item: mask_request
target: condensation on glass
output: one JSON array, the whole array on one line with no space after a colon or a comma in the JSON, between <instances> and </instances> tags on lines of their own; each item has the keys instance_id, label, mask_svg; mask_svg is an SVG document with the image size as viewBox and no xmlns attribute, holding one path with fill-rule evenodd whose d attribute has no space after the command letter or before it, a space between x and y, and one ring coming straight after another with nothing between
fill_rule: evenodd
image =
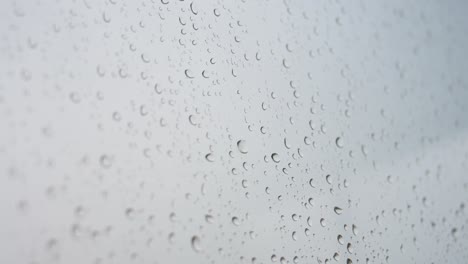
<instances>
[{"instance_id":1,"label":"condensation on glass","mask_svg":"<svg viewBox=\"0 0 468 264\"><path fill-rule=\"evenodd\" d=\"M452 0L370 1L164 0L125 1L121 0L6 0L0 2L0 263L34 264L179 263L464 263L468 258L467 244L468 162L468 55L468 35L467 2Z\"/></svg>"}]
</instances>

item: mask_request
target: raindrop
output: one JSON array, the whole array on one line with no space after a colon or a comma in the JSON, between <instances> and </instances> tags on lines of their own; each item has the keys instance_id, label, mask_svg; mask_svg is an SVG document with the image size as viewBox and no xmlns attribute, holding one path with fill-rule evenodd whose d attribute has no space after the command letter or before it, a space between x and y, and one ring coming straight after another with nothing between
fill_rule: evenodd
<instances>
[{"instance_id":1,"label":"raindrop","mask_svg":"<svg viewBox=\"0 0 468 264\"><path fill-rule=\"evenodd\" d=\"M293 231L292 234L292 239L295 241L297 241L297 235L296 231Z\"/></svg>"},{"instance_id":2,"label":"raindrop","mask_svg":"<svg viewBox=\"0 0 468 264\"><path fill-rule=\"evenodd\" d=\"M237 142L237 146L239 151L244 154L248 153L248 151L247 144L245 140L240 140Z\"/></svg>"},{"instance_id":3,"label":"raindrop","mask_svg":"<svg viewBox=\"0 0 468 264\"><path fill-rule=\"evenodd\" d=\"M344 244L344 240L342 235L338 235L337 238L338 243L342 245Z\"/></svg>"},{"instance_id":4,"label":"raindrop","mask_svg":"<svg viewBox=\"0 0 468 264\"><path fill-rule=\"evenodd\" d=\"M334 207L334 212L338 215L340 215L341 214L343 210L339 207Z\"/></svg>"},{"instance_id":5,"label":"raindrop","mask_svg":"<svg viewBox=\"0 0 468 264\"><path fill-rule=\"evenodd\" d=\"M211 215L210 214L206 214L205 217L205 221L208 223L213 223L214 221L214 217Z\"/></svg>"},{"instance_id":6,"label":"raindrop","mask_svg":"<svg viewBox=\"0 0 468 264\"><path fill-rule=\"evenodd\" d=\"M215 158L213 153L209 153L205 155L205 159L209 162L214 162Z\"/></svg>"},{"instance_id":7,"label":"raindrop","mask_svg":"<svg viewBox=\"0 0 468 264\"><path fill-rule=\"evenodd\" d=\"M125 210L125 214L128 219L133 219L135 215L135 212L133 208L128 208Z\"/></svg>"},{"instance_id":8,"label":"raindrop","mask_svg":"<svg viewBox=\"0 0 468 264\"><path fill-rule=\"evenodd\" d=\"M200 238L197 236L193 236L191 239L191 243L192 249L196 252L200 252L202 251Z\"/></svg>"},{"instance_id":9,"label":"raindrop","mask_svg":"<svg viewBox=\"0 0 468 264\"><path fill-rule=\"evenodd\" d=\"M351 254L352 254L354 250L352 245L353 244L349 243L347 245L347 251Z\"/></svg>"},{"instance_id":10,"label":"raindrop","mask_svg":"<svg viewBox=\"0 0 468 264\"><path fill-rule=\"evenodd\" d=\"M107 155L101 155L100 159L99 160L101 167L105 168L106 169L111 167L112 163L112 159Z\"/></svg>"},{"instance_id":11,"label":"raindrop","mask_svg":"<svg viewBox=\"0 0 468 264\"><path fill-rule=\"evenodd\" d=\"M231 221L235 226L239 226L240 224L239 218L237 217L232 217Z\"/></svg>"},{"instance_id":12,"label":"raindrop","mask_svg":"<svg viewBox=\"0 0 468 264\"><path fill-rule=\"evenodd\" d=\"M189 121L191 125L195 126L197 125L196 118L194 115L189 115Z\"/></svg>"},{"instance_id":13,"label":"raindrop","mask_svg":"<svg viewBox=\"0 0 468 264\"><path fill-rule=\"evenodd\" d=\"M323 227L327 226L326 225L325 219L323 218L321 218L320 221L320 225Z\"/></svg>"},{"instance_id":14,"label":"raindrop","mask_svg":"<svg viewBox=\"0 0 468 264\"><path fill-rule=\"evenodd\" d=\"M278 260L276 255L274 253L271 257L271 261L274 262L276 262Z\"/></svg>"},{"instance_id":15,"label":"raindrop","mask_svg":"<svg viewBox=\"0 0 468 264\"><path fill-rule=\"evenodd\" d=\"M186 69L185 72L186 77L190 79L193 79L194 77L193 73L188 69Z\"/></svg>"},{"instance_id":16,"label":"raindrop","mask_svg":"<svg viewBox=\"0 0 468 264\"><path fill-rule=\"evenodd\" d=\"M75 92L71 92L73 93L70 93L69 97L72 102L76 104L80 103L81 102L81 98L80 95Z\"/></svg>"},{"instance_id":17,"label":"raindrop","mask_svg":"<svg viewBox=\"0 0 468 264\"><path fill-rule=\"evenodd\" d=\"M344 146L344 142L342 138L341 137L337 137L335 141L337 147L339 148L343 148Z\"/></svg>"},{"instance_id":18,"label":"raindrop","mask_svg":"<svg viewBox=\"0 0 468 264\"><path fill-rule=\"evenodd\" d=\"M279 155L277 153L273 153L271 156L272 160L276 163L279 163L280 161Z\"/></svg>"},{"instance_id":19,"label":"raindrop","mask_svg":"<svg viewBox=\"0 0 468 264\"><path fill-rule=\"evenodd\" d=\"M113 120L118 121L120 121L122 118L119 112L114 112L112 116Z\"/></svg>"}]
</instances>

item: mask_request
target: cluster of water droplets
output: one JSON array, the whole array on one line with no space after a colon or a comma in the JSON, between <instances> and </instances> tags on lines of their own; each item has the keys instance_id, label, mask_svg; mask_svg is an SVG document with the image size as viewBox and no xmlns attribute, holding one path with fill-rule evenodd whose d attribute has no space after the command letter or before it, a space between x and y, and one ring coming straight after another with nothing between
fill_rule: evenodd
<instances>
[{"instance_id":1,"label":"cluster of water droplets","mask_svg":"<svg viewBox=\"0 0 468 264\"><path fill-rule=\"evenodd\" d=\"M0 185L2 218L0 263L340 263L461 263L466 260L468 183L464 173L468 164L467 110L468 87L466 71L467 22L461 8L432 1L416 1L412 4L377 1L362 3L339 1L206 1L170 0L130 1L112 0L46 1L5 1L0 4L3 22L0 28Z\"/></svg>"}]
</instances>

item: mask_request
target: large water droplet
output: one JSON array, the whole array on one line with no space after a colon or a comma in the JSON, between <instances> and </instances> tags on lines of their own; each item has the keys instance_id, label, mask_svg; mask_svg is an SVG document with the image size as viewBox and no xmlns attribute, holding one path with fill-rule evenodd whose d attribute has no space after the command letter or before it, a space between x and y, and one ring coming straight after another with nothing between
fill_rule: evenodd
<instances>
[{"instance_id":1,"label":"large water droplet","mask_svg":"<svg viewBox=\"0 0 468 264\"><path fill-rule=\"evenodd\" d=\"M237 146L239 151L244 154L248 153L248 151L247 144L245 140L240 140L237 142Z\"/></svg>"}]
</instances>

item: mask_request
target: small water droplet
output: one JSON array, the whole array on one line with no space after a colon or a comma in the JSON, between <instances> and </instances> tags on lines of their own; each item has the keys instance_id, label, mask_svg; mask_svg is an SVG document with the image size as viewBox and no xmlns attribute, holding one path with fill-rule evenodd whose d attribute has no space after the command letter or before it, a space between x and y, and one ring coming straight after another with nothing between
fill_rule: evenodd
<instances>
[{"instance_id":1,"label":"small water droplet","mask_svg":"<svg viewBox=\"0 0 468 264\"><path fill-rule=\"evenodd\" d=\"M358 230L357 226L353 224L352 226L352 230L353 234L357 236L358 234Z\"/></svg>"},{"instance_id":2,"label":"small water droplet","mask_svg":"<svg viewBox=\"0 0 468 264\"><path fill-rule=\"evenodd\" d=\"M335 141L337 147L339 148L343 148L344 146L344 141L341 137L337 137Z\"/></svg>"},{"instance_id":3,"label":"small water droplet","mask_svg":"<svg viewBox=\"0 0 468 264\"><path fill-rule=\"evenodd\" d=\"M231 221L235 226L239 226L240 225L240 221L238 217L232 217Z\"/></svg>"},{"instance_id":4,"label":"small water droplet","mask_svg":"<svg viewBox=\"0 0 468 264\"><path fill-rule=\"evenodd\" d=\"M213 153L209 153L205 155L205 159L209 162L214 162L215 160L214 154Z\"/></svg>"},{"instance_id":5,"label":"small water droplet","mask_svg":"<svg viewBox=\"0 0 468 264\"><path fill-rule=\"evenodd\" d=\"M202 250L200 238L197 236L192 236L191 240L191 244L192 248L195 252L201 252Z\"/></svg>"},{"instance_id":6,"label":"small water droplet","mask_svg":"<svg viewBox=\"0 0 468 264\"><path fill-rule=\"evenodd\" d=\"M205 217L205 221L208 223L213 223L214 221L214 217L211 215L210 214L206 214Z\"/></svg>"},{"instance_id":7,"label":"small water droplet","mask_svg":"<svg viewBox=\"0 0 468 264\"><path fill-rule=\"evenodd\" d=\"M321 218L320 220L320 224L323 228L324 227L326 226L326 222L324 218Z\"/></svg>"},{"instance_id":8,"label":"small water droplet","mask_svg":"<svg viewBox=\"0 0 468 264\"><path fill-rule=\"evenodd\" d=\"M99 160L101 167L106 168L106 169L111 167L112 163L112 159L107 155L101 155L100 159Z\"/></svg>"},{"instance_id":9,"label":"small water droplet","mask_svg":"<svg viewBox=\"0 0 468 264\"><path fill-rule=\"evenodd\" d=\"M344 244L344 240L342 235L338 235L337 238L338 243L342 245Z\"/></svg>"},{"instance_id":10,"label":"small water droplet","mask_svg":"<svg viewBox=\"0 0 468 264\"><path fill-rule=\"evenodd\" d=\"M349 243L347 245L347 251L352 254L354 250L352 245L353 244Z\"/></svg>"},{"instance_id":11,"label":"small water droplet","mask_svg":"<svg viewBox=\"0 0 468 264\"><path fill-rule=\"evenodd\" d=\"M295 241L297 241L297 235L296 231L293 231L292 234L292 239Z\"/></svg>"},{"instance_id":12,"label":"small water droplet","mask_svg":"<svg viewBox=\"0 0 468 264\"><path fill-rule=\"evenodd\" d=\"M277 260L277 257L274 253L271 257L271 261L274 262L278 261Z\"/></svg>"}]
</instances>

